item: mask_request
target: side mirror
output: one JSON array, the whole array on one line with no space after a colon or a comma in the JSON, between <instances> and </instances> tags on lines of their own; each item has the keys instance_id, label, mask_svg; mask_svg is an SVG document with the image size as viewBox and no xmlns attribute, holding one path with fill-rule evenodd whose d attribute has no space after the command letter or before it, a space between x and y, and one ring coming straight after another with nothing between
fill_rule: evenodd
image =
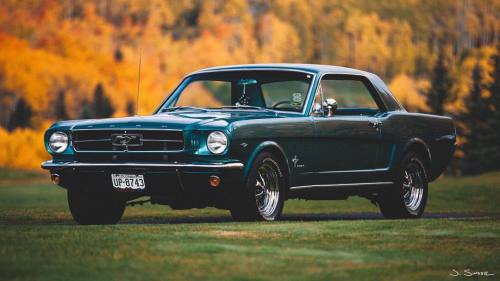
<instances>
[{"instance_id":1,"label":"side mirror","mask_svg":"<svg viewBox=\"0 0 500 281\"><path fill-rule=\"evenodd\" d=\"M324 102L323 105L323 109L325 116L329 117L333 117L337 109L338 105L336 100L331 98L327 98Z\"/></svg>"}]
</instances>

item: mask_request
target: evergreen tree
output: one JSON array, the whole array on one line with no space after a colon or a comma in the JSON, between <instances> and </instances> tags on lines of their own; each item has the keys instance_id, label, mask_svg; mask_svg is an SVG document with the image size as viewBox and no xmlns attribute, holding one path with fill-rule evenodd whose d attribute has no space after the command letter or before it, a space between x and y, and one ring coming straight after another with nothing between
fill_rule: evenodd
<instances>
[{"instance_id":1,"label":"evergreen tree","mask_svg":"<svg viewBox=\"0 0 500 281\"><path fill-rule=\"evenodd\" d=\"M31 123L31 119L32 111L30 105L23 99L25 98L20 98L16 103L14 110L9 116L9 120L7 125L7 129L10 131L20 127L21 128L29 127Z\"/></svg>"},{"instance_id":2,"label":"evergreen tree","mask_svg":"<svg viewBox=\"0 0 500 281\"><path fill-rule=\"evenodd\" d=\"M80 119L90 119L94 118L93 114L90 109L90 106L88 101L83 101L81 105L81 110L79 116Z\"/></svg>"},{"instance_id":3,"label":"evergreen tree","mask_svg":"<svg viewBox=\"0 0 500 281\"><path fill-rule=\"evenodd\" d=\"M97 118L108 118L112 116L114 112L114 109L109 98L105 95L104 89L101 83L98 83L94 91L94 97L92 109L93 112L92 112L96 119Z\"/></svg>"},{"instance_id":4,"label":"evergreen tree","mask_svg":"<svg viewBox=\"0 0 500 281\"><path fill-rule=\"evenodd\" d=\"M126 109L127 113L130 117L131 116L135 114L135 109L134 102L130 100L127 102Z\"/></svg>"},{"instance_id":5,"label":"evergreen tree","mask_svg":"<svg viewBox=\"0 0 500 281\"><path fill-rule=\"evenodd\" d=\"M431 112L438 115L443 115L445 103L451 100L452 96L452 87L453 83L450 71L450 63L447 57L445 48L441 48L439 52L438 58L433 70L432 78L431 83L431 87L427 95L427 100L426 102Z\"/></svg>"},{"instance_id":6,"label":"evergreen tree","mask_svg":"<svg viewBox=\"0 0 500 281\"><path fill-rule=\"evenodd\" d=\"M15 100L15 93L11 91L5 89L0 86L0 126L6 128L7 128L11 112L10 112Z\"/></svg>"},{"instance_id":7,"label":"evergreen tree","mask_svg":"<svg viewBox=\"0 0 500 281\"><path fill-rule=\"evenodd\" d=\"M65 101L65 92L61 90L59 92L54 104L54 114L56 119L59 120L65 120L69 119L66 108Z\"/></svg>"},{"instance_id":8,"label":"evergreen tree","mask_svg":"<svg viewBox=\"0 0 500 281\"><path fill-rule=\"evenodd\" d=\"M465 143L463 147L464 157L462 160L462 169L465 174L473 174L493 169L494 165L498 165L492 161L491 155L497 151L498 144L491 143L491 136L498 133L492 130L489 123L493 116L493 112L490 103L490 99L484 97L483 92L487 89L482 82L482 68L478 62L473 70L472 79L473 82L469 96L466 99L466 111L461 118L466 130L464 134L465 139Z\"/></svg>"},{"instance_id":9,"label":"evergreen tree","mask_svg":"<svg viewBox=\"0 0 500 281\"><path fill-rule=\"evenodd\" d=\"M500 44L498 45L497 46L497 50L496 54L492 57L494 67L493 78L494 79L492 84L491 84L489 88L491 96L490 98L492 106L493 106L496 117L496 121L498 121L496 124L500 123ZM499 129L498 127L499 131L496 132L500 132L500 127Z\"/></svg>"},{"instance_id":10,"label":"evergreen tree","mask_svg":"<svg viewBox=\"0 0 500 281\"><path fill-rule=\"evenodd\" d=\"M500 43L497 47L496 55L492 58L494 67L493 78L493 83L489 86L490 96L489 101L490 107L489 109L493 111L492 114L493 116L489 119L490 135L490 142L495 148L492 153L489 157L493 165L492 169L500 169Z\"/></svg>"},{"instance_id":11,"label":"evergreen tree","mask_svg":"<svg viewBox=\"0 0 500 281\"><path fill-rule=\"evenodd\" d=\"M122 62L123 60L123 54L120 48L117 48L114 53L114 60L117 62Z\"/></svg>"}]
</instances>

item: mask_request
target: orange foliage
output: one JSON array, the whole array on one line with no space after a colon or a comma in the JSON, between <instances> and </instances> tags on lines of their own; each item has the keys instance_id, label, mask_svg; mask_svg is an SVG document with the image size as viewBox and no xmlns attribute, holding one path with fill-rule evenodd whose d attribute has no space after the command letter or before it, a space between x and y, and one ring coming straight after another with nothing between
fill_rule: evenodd
<instances>
[{"instance_id":1,"label":"orange foliage","mask_svg":"<svg viewBox=\"0 0 500 281\"><path fill-rule=\"evenodd\" d=\"M212 108L224 106L220 101L216 100L212 92L208 91L200 82L194 82L187 87L177 102L176 106L183 106L185 105L199 107L205 107Z\"/></svg>"},{"instance_id":2,"label":"orange foliage","mask_svg":"<svg viewBox=\"0 0 500 281\"><path fill-rule=\"evenodd\" d=\"M453 67L454 91L458 98L447 106L447 111L453 113L464 111L463 100L471 85L471 72L478 58L483 67L487 81L491 70L488 61L495 48L473 48L473 42L485 42L490 45L498 36L500 21L494 12L500 8L500 1L469 1L465 10L461 1L382 1L314 1L292 0L260 1L237 0L217 1L174 1L152 0L142 1L120 0L113 1L55 0L2 0L0 7L0 125L5 126L6 120L16 101L22 97L32 108L31 124L34 129L16 130L10 133L0 128L0 143L5 149L0 151L0 166L37 168L40 162L47 157L42 146L42 133L47 121L54 118L54 102L62 91L65 95L65 106L70 119L79 118L82 102L91 99L95 85L102 84L115 110L114 117L125 116L128 103L135 103L139 54L141 49L142 59L139 113L146 114L152 112L165 97L187 73L200 68L219 65L266 62L295 62L333 64L363 69L376 73L386 80L397 97L411 110L426 110L424 95L436 57L437 45L451 39L456 50Z\"/></svg>"},{"instance_id":3,"label":"orange foliage","mask_svg":"<svg viewBox=\"0 0 500 281\"><path fill-rule=\"evenodd\" d=\"M0 127L0 147L3 147L0 151L0 168L38 169L40 169L40 165L42 161L49 159L49 156L45 149L43 141L43 134L44 130L17 129L10 133Z\"/></svg>"},{"instance_id":4,"label":"orange foliage","mask_svg":"<svg viewBox=\"0 0 500 281\"><path fill-rule=\"evenodd\" d=\"M454 92L457 97L455 101L447 105L447 111L457 114L466 111L464 102L469 92L472 85L472 72L477 62L483 71L481 75L483 80L482 82L484 85L488 85L492 83L493 79L492 75L493 71L493 66L491 61L491 57L496 54L496 48L491 46L487 46L472 51L457 67L455 71L456 81L454 85ZM486 92L482 93L486 96L494 93Z\"/></svg>"},{"instance_id":5,"label":"orange foliage","mask_svg":"<svg viewBox=\"0 0 500 281\"><path fill-rule=\"evenodd\" d=\"M427 112L428 108L425 97L425 93L430 86L429 82L425 80L420 80L416 81L412 78L404 74L396 76L389 85L389 87L400 103L409 111L414 111Z\"/></svg>"}]
</instances>

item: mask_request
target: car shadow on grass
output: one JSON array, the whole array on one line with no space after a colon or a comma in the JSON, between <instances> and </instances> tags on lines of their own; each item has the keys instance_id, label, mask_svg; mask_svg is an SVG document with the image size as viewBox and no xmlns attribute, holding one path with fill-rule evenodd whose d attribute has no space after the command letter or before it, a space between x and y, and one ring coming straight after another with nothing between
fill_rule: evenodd
<instances>
[{"instance_id":1,"label":"car shadow on grass","mask_svg":"<svg viewBox=\"0 0 500 281\"><path fill-rule=\"evenodd\" d=\"M204 223L208 224L225 223L241 223L232 220L231 215L216 215L194 216L180 216L172 217L167 215L163 216L133 215L126 216L117 224L122 225L135 225L154 224L158 225L165 224L200 224ZM332 221L343 221L384 220L383 216L379 213L375 212L358 212L354 213L320 213L298 214L284 214L280 222L309 222ZM42 218L17 219L11 218L0 218L0 225L75 225L76 223L70 218L50 218L46 217ZM468 220L491 219L500 219L500 213L428 213L423 216L423 220L432 219L455 219Z\"/></svg>"},{"instance_id":2,"label":"car shadow on grass","mask_svg":"<svg viewBox=\"0 0 500 281\"><path fill-rule=\"evenodd\" d=\"M294 222L303 221L307 222L324 221L347 221L370 220L380 220L384 219L380 213L372 212L364 212L362 213L325 213L303 214L292 214L284 215L280 221L289 222ZM186 224L209 223L230 223L234 222L230 216L190 216L186 217L135 217L124 218L119 224ZM500 218L500 214L486 213L429 213L424 215L422 219L483 219Z\"/></svg>"}]
</instances>

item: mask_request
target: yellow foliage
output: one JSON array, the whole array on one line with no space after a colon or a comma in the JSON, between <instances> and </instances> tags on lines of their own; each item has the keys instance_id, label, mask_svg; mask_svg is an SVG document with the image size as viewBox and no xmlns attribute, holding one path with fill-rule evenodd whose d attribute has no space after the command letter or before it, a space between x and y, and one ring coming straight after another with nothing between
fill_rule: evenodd
<instances>
[{"instance_id":1,"label":"yellow foliage","mask_svg":"<svg viewBox=\"0 0 500 281\"><path fill-rule=\"evenodd\" d=\"M497 34L500 20L493 12L499 9L500 1L472 1L465 3L450 1L383 1L314 1L292 0L258 1L238 0L216 1L168 1L158 0L136 1L127 0L97 1L74 0L70 1L2 0L0 7L0 120L4 126L10 110L19 98L26 100L33 112L31 123L35 130L0 131L0 143L8 148L0 152L0 166L37 167L46 156L43 151L41 135L47 119L53 118L54 110L53 105L60 92L65 92L65 106L71 119L80 117L82 101L91 99L96 85L101 84L115 109L114 117L124 116L128 104L136 102L139 50L142 55L139 113L150 114L187 73L201 68L218 65L267 62L297 62L342 65L371 71L386 79L391 79L390 87L397 97L411 110L426 110L423 94L429 85L428 80L435 62L438 43L451 40L458 52L452 74L455 81L453 92L459 97L447 106L447 112L460 114L464 109L463 101L470 89L472 71L477 60L482 66L486 85L491 82L491 65L489 59L496 48L474 48L475 42L491 41L492 34ZM23 149L21 144L32 142L36 144ZM206 103L214 103L209 97Z\"/></svg>"},{"instance_id":2,"label":"yellow foliage","mask_svg":"<svg viewBox=\"0 0 500 281\"><path fill-rule=\"evenodd\" d=\"M0 147L3 147L0 151L0 167L3 168L36 169L40 169L40 163L50 158L44 147L43 136L44 130L17 129L10 133L0 127Z\"/></svg>"},{"instance_id":3,"label":"yellow foliage","mask_svg":"<svg viewBox=\"0 0 500 281\"><path fill-rule=\"evenodd\" d=\"M293 27L289 24L280 20L280 19L271 14L263 15L259 28L259 35L261 39L263 52L258 55L256 61L259 62L272 62L287 61L291 62L296 61L299 53L299 39L297 34Z\"/></svg>"},{"instance_id":4,"label":"yellow foliage","mask_svg":"<svg viewBox=\"0 0 500 281\"><path fill-rule=\"evenodd\" d=\"M417 81L410 77L404 74L401 74L397 76L390 82L389 87L400 103L409 111L427 111L428 109L426 104L426 100L424 94L428 89L430 85L429 81L423 80L419 80Z\"/></svg>"},{"instance_id":5,"label":"yellow foliage","mask_svg":"<svg viewBox=\"0 0 500 281\"><path fill-rule=\"evenodd\" d=\"M447 105L446 109L448 112L452 112L456 114L460 114L466 110L465 104L464 102L469 93L472 86L472 73L477 63L479 63L483 72L481 75L483 84L488 85L492 83L493 79L492 75L494 66L492 64L491 57L496 54L496 48L492 46L487 46L472 51L469 55L464 58L455 71L456 82L453 87L454 87L453 91L457 97L455 101ZM487 96L492 94L486 91L482 95Z\"/></svg>"},{"instance_id":6,"label":"yellow foliage","mask_svg":"<svg viewBox=\"0 0 500 281\"><path fill-rule=\"evenodd\" d=\"M212 108L224 106L221 102L215 99L214 94L206 89L200 82L196 82L189 85L183 94L179 99L176 104L178 106L188 106L205 107Z\"/></svg>"}]
</instances>

